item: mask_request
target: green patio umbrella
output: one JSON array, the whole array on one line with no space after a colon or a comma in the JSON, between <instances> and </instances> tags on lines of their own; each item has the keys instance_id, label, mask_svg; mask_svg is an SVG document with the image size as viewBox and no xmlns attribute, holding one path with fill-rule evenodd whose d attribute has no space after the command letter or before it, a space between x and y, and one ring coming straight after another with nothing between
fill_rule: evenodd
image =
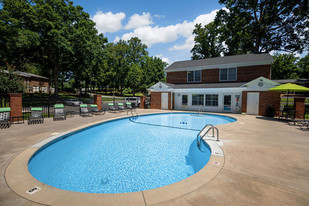
<instances>
[{"instance_id":1,"label":"green patio umbrella","mask_svg":"<svg viewBox=\"0 0 309 206\"><path fill-rule=\"evenodd\" d=\"M288 99L290 91L291 92L309 92L309 88L294 84L290 83L285 83L287 84L284 84L274 87L270 89L267 90L270 91L276 91L287 92L287 98L286 109L288 105Z\"/></svg>"}]
</instances>

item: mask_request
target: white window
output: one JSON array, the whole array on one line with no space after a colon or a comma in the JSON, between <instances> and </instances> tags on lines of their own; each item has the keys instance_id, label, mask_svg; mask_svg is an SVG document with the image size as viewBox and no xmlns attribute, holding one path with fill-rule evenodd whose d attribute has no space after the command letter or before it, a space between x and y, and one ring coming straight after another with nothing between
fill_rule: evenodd
<instances>
[{"instance_id":1,"label":"white window","mask_svg":"<svg viewBox=\"0 0 309 206\"><path fill-rule=\"evenodd\" d=\"M222 68L224 69L220 69L220 81L236 81L237 79L237 68Z\"/></svg>"},{"instance_id":2,"label":"white window","mask_svg":"<svg viewBox=\"0 0 309 206\"><path fill-rule=\"evenodd\" d=\"M187 82L201 82L201 70L197 70L199 71L188 71L187 74Z\"/></svg>"},{"instance_id":3,"label":"white window","mask_svg":"<svg viewBox=\"0 0 309 206\"><path fill-rule=\"evenodd\" d=\"M206 94L205 97L206 95L205 104L207 106L218 106L218 95L216 94Z\"/></svg>"},{"instance_id":4,"label":"white window","mask_svg":"<svg viewBox=\"0 0 309 206\"><path fill-rule=\"evenodd\" d=\"M192 94L192 105L203 105L204 103L204 95L202 94Z\"/></svg>"}]
</instances>

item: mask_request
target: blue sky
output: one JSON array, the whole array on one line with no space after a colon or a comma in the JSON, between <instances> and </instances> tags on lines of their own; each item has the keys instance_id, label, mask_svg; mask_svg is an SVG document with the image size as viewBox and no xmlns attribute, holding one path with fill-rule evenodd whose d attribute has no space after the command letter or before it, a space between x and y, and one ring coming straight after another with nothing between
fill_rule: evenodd
<instances>
[{"instance_id":1,"label":"blue sky","mask_svg":"<svg viewBox=\"0 0 309 206\"><path fill-rule=\"evenodd\" d=\"M169 64L173 63L174 61L187 60L191 58L191 50L194 42L192 32L196 23L207 24L213 20L216 14L216 11L221 9L225 5L221 5L215 0L180 0L176 1L162 0L128 0L101 1L97 0L73 0L74 5L79 5L83 7L85 12L89 13L93 21L95 21L99 32L104 34L108 39L109 42L116 42L120 39L126 40L136 36L141 39L143 43L147 45L150 56L156 56L161 58Z\"/></svg>"}]
</instances>

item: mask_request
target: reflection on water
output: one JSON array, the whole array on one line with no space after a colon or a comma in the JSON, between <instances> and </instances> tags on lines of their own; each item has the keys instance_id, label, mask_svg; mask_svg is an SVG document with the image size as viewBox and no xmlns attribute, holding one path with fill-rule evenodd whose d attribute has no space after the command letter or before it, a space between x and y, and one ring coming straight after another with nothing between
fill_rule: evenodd
<instances>
[{"instance_id":1,"label":"reflection on water","mask_svg":"<svg viewBox=\"0 0 309 206\"><path fill-rule=\"evenodd\" d=\"M205 165L205 161L207 161L209 160L205 157L209 157L211 151L207 143L203 143L205 142L203 140L201 146L201 150L198 148L196 139L195 139L190 146L188 155L184 158L186 158L186 164L191 166L193 169L195 173L202 169Z\"/></svg>"}]
</instances>

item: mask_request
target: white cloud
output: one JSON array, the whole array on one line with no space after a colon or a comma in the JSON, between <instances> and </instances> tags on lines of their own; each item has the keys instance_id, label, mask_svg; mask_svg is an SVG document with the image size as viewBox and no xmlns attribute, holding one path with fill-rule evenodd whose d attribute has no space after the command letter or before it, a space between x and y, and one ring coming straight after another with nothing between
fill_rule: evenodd
<instances>
[{"instance_id":1,"label":"white cloud","mask_svg":"<svg viewBox=\"0 0 309 206\"><path fill-rule=\"evenodd\" d=\"M178 50L189 50L187 49L191 50L193 48L194 44L194 37L193 35L189 37L188 37L185 42L185 43L181 45L177 45L177 44L175 45L171 48L169 48L169 51Z\"/></svg>"},{"instance_id":2,"label":"white cloud","mask_svg":"<svg viewBox=\"0 0 309 206\"><path fill-rule=\"evenodd\" d=\"M163 60L161 61L167 62L165 63L171 64L172 62L172 61L165 57L161 54L157 55L154 56Z\"/></svg>"},{"instance_id":3,"label":"white cloud","mask_svg":"<svg viewBox=\"0 0 309 206\"><path fill-rule=\"evenodd\" d=\"M219 10L214 10L212 12L198 16L194 21L185 21L181 23L164 27L154 26L155 27L149 26L150 25L138 27L132 31L134 32L127 33L122 36L121 39L128 40L132 37L138 37L145 44L149 47L155 44L160 43L167 43L176 41L179 37L183 37L186 39L184 44L179 45L175 45L169 49L170 51L175 50L184 50L191 49L194 45L194 35L192 34L195 24L200 23L203 25L205 25L213 21L216 15Z\"/></svg>"},{"instance_id":4,"label":"white cloud","mask_svg":"<svg viewBox=\"0 0 309 206\"><path fill-rule=\"evenodd\" d=\"M194 21L194 25L200 23L203 25L206 25L213 21L216 15L219 10L215 10L211 12L210 13L201 15L197 17ZM223 8L223 10L228 10L225 8Z\"/></svg>"},{"instance_id":5,"label":"white cloud","mask_svg":"<svg viewBox=\"0 0 309 206\"><path fill-rule=\"evenodd\" d=\"M161 15L157 14L153 16L156 18L159 19L165 18L165 15Z\"/></svg>"},{"instance_id":6,"label":"white cloud","mask_svg":"<svg viewBox=\"0 0 309 206\"><path fill-rule=\"evenodd\" d=\"M126 14L122 12L114 14L111 12L103 13L102 11L98 11L96 14L95 16L94 14L93 20L96 24L96 27L99 33L104 33L108 32L111 33L119 31L121 28L122 30L122 25L121 21L125 18Z\"/></svg>"},{"instance_id":7,"label":"white cloud","mask_svg":"<svg viewBox=\"0 0 309 206\"><path fill-rule=\"evenodd\" d=\"M136 29L132 32L124 34L121 39L125 40L129 40L132 37L138 37L145 44L149 47L154 44L159 43L163 43L172 42L178 39L178 35L176 31L176 27L174 26L161 27L157 26L153 27L149 26L144 26L146 27L141 27Z\"/></svg>"},{"instance_id":8,"label":"white cloud","mask_svg":"<svg viewBox=\"0 0 309 206\"><path fill-rule=\"evenodd\" d=\"M175 45L171 48L169 48L169 51L178 50L183 50L192 49L194 45L194 35L192 34L195 25L201 23L202 25L203 26L208 24L213 21L216 15L216 13L220 10L215 10L207 14L200 15L192 22L186 22L186 21L180 25L179 26L179 34L186 38L185 43L181 45Z\"/></svg>"},{"instance_id":9,"label":"white cloud","mask_svg":"<svg viewBox=\"0 0 309 206\"><path fill-rule=\"evenodd\" d=\"M134 14L134 15L130 17L130 19L128 23L124 28L127 29L133 29L145 26L147 26L153 23L151 17L150 13L146 13L144 11L142 15Z\"/></svg>"},{"instance_id":10,"label":"white cloud","mask_svg":"<svg viewBox=\"0 0 309 206\"><path fill-rule=\"evenodd\" d=\"M115 43L119 42L120 38L119 36L116 36L113 42L114 43Z\"/></svg>"}]
</instances>

